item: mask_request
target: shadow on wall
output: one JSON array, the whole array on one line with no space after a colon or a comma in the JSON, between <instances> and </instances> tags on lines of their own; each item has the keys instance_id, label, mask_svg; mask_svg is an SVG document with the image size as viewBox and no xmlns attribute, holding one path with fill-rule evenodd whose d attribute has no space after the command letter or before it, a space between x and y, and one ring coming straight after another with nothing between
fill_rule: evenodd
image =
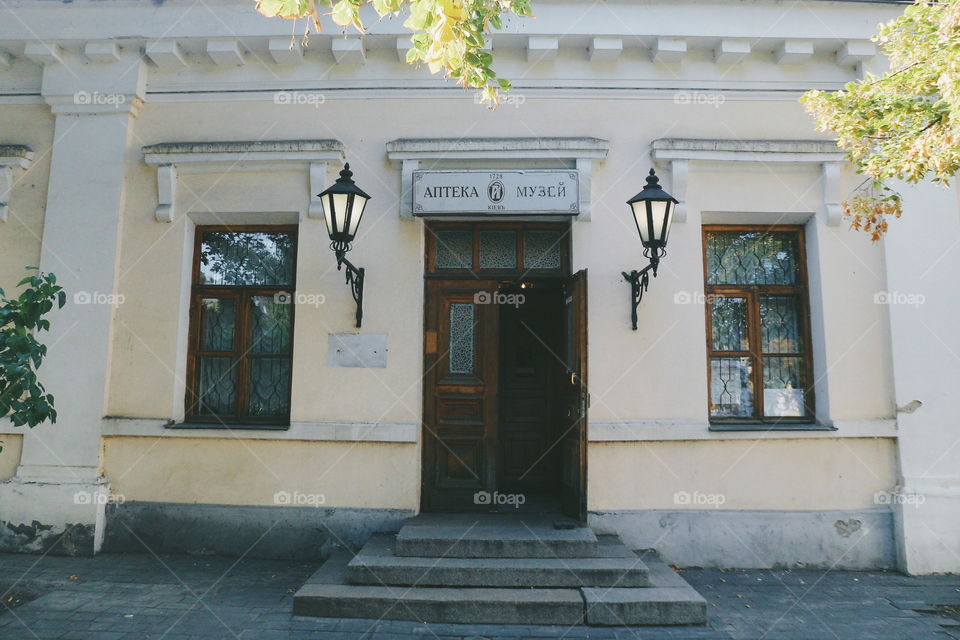
<instances>
[{"instance_id":1,"label":"shadow on wall","mask_svg":"<svg viewBox=\"0 0 960 640\"><path fill-rule=\"evenodd\" d=\"M137 553L175 553L313 561L326 559L336 546L360 548L374 531L398 531L403 522L414 515L413 510L393 509L364 509L276 506L250 506L145 502L126 502L108 504L104 552Z\"/></svg>"}]
</instances>

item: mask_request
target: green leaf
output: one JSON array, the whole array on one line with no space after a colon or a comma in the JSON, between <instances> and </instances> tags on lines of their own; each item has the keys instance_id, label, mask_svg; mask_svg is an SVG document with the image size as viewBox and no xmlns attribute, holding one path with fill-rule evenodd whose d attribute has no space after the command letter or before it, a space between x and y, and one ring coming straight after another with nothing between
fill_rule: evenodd
<instances>
[{"instance_id":1,"label":"green leaf","mask_svg":"<svg viewBox=\"0 0 960 640\"><path fill-rule=\"evenodd\" d=\"M294 18L301 18L308 15L311 8L311 4L309 0L259 0L256 4L256 9L262 14L268 17Z\"/></svg>"}]
</instances>

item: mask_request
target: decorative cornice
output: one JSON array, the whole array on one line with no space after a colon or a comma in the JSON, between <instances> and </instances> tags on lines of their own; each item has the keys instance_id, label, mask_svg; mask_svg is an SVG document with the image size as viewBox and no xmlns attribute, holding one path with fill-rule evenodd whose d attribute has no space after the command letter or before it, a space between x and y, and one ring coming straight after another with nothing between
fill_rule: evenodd
<instances>
[{"instance_id":1,"label":"decorative cornice","mask_svg":"<svg viewBox=\"0 0 960 640\"><path fill-rule=\"evenodd\" d=\"M606 158L609 148L609 141L591 137L540 137L492 138L421 138L397 139L386 143L386 154L392 162L400 164L402 190L399 209L401 219L412 219L413 174L419 167L420 161L439 160L483 160L489 168L507 168L511 162L526 161L533 159L546 159L566 162L577 170L579 176L580 196L578 220L589 221L591 216L590 197L592 162Z\"/></svg>"},{"instance_id":2,"label":"decorative cornice","mask_svg":"<svg viewBox=\"0 0 960 640\"><path fill-rule=\"evenodd\" d=\"M340 141L332 139L314 140L248 141L180 142L159 143L143 147L143 151L148 164L156 164L169 163L171 158L175 158L182 162L241 161L248 162L268 158L272 161L277 159L300 162L312 159L330 159L334 156L343 158L343 146Z\"/></svg>"},{"instance_id":3,"label":"decorative cornice","mask_svg":"<svg viewBox=\"0 0 960 640\"><path fill-rule=\"evenodd\" d=\"M239 66L254 62L286 65L302 63L305 53L323 52L340 64L363 64L372 50L397 49L397 62L404 62L406 49L410 47L409 34L402 32L361 35L320 34L311 38L311 46L303 49L295 38L278 34L232 37L128 37L84 39L82 35L62 39L56 36L41 40L34 39L23 45L11 40L0 41L0 47L6 55L21 55L41 65L61 62L66 51L79 49L90 61L109 62L119 60L118 47L140 47L145 58L160 67L196 65ZM736 64L748 57L763 56L772 50L774 64L794 65L809 61L817 52L831 57L833 63L841 67L855 67L878 56L876 45L868 39L858 38L811 37L808 31L797 37L754 36L747 30L740 32L719 32L714 35L640 34L613 31L572 38L566 33L544 31L540 33L497 32L488 39L488 49L524 51L528 61L539 62L556 58L561 51L575 49L576 54L591 62L610 62L631 50L638 50L646 60L664 63L681 63L691 51L700 50L712 54L713 61L720 64Z\"/></svg>"},{"instance_id":4,"label":"decorative cornice","mask_svg":"<svg viewBox=\"0 0 960 640\"><path fill-rule=\"evenodd\" d=\"M833 141L807 140L749 140L664 138L652 141L652 153L654 160L671 160L678 159L708 161L714 160L756 162L804 162L817 163L827 161L843 161L845 154Z\"/></svg>"},{"instance_id":5,"label":"decorative cornice","mask_svg":"<svg viewBox=\"0 0 960 640\"><path fill-rule=\"evenodd\" d=\"M146 164L158 167L158 205L155 211L155 218L161 222L172 222L177 216L176 195L178 174L194 173L258 171L282 170L305 168L309 169L311 198L308 215L316 218L320 211L319 202L315 202L317 194L324 188L328 163L341 164L344 159L343 145L340 141L331 139L315 140L192 142L173 142L154 144L142 148Z\"/></svg>"},{"instance_id":6,"label":"decorative cornice","mask_svg":"<svg viewBox=\"0 0 960 640\"><path fill-rule=\"evenodd\" d=\"M654 162L669 166L672 174L671 194L680 201L675 218L678 223L686 220L686 201L685 194L690 162L737 162L805 164L821 166L822 203L826 224L830 226L839 226L842 218L841 195L841 170L847 155L832 141L808 140L748 140L667 138L653 141L651 155Z\"/></svg>"},{"instance_id":7,"label":"decorative cornice","mask_svg":"<svg viewBox=\"0 0 960 640\"><path fill-rule=\"evenodd\" d=\"M388 158L393 161L412 159L445 158L538 158L571 159L585 158L598 159L605 158L609 149L609 142L598 138L584 137L521 137L517 138L442 138L398 139L388 142L386 146Z\"/></svg>"}]
</instances>

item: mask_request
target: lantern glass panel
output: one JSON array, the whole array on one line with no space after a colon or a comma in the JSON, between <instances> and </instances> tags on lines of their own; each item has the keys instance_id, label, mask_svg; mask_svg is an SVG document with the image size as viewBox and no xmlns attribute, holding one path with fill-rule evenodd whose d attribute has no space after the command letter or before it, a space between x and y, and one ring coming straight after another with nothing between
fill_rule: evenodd
<instances>
[{"instance_id":1,"label":"lantern glass panel","mask_svg":"<svg viewBox=\"0 0 960 640\"><path fill-rule=\"evenodd\" d=\"M341 234L345 231L347 208L348 194L334 193L331 198L333 203L333 223L334 233Z\"/></svg>"},{"instance_id":2,"label":"lantern glass panel","mask_svg":"<svg viewBox=\"0 0 960 640\"><path fill-rule=\"evenodd\" d=\"M636 224L643 244L646 245L649 241L649 233L647 217L647 202L642 200L632 203L632 207Z\"/></svg>"},{"instance_id":3,"label":"lantern glass panel","mask_svg":"<svg viewBox=\"0 0 960 640\"><path fill-rule=\"evenodd\" d=\"M349 224L348 236L352 239L356 234L368 199L358 195L353 198L353 211L352 211Z\"/></svg>"},{"instance_id":4,"label":"lantern glass panel","mask_svg":"<svg viewBox=\"0 0 960 640\"><path fill-rule=\"evenodd\" d=\"M663 246L666 246L671 228L672 228L672 219L674 215L676 206L671 200L666 203L667 207L667 213L665 217L665 226L662 232L662 242Z\"/></svg>"},{"instance_id":5,"label":"lantern glass panel","mask_svg":"<svg viewBox=\"0 0 960 640\"><path fill-rule=\"evenodd\" d=\"M669 212L668 201L662 201L652 200L647 202L651 215L652 226L649 232L650 236L649 240L656 241L663 241L663 235L664 223L666 220Z\"/></svg>"},{"instance_id":6,"label":"lantern glass panel","mask_svg":"<svg viewBox=\"0 0 960 640\"><path fill-rule=\"evenodd\" d=\"M328 235L332 236L334 232L333 223L334 216L333 205L333 194L327 194L321 198Z\"/></svg>"}]
</instances>

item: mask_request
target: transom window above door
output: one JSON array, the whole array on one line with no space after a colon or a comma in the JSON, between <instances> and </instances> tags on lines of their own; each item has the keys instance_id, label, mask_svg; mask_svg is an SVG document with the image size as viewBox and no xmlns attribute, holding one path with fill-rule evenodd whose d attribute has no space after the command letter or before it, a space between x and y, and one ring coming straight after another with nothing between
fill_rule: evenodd
<instances>
[{"instance_id":1,"label":"transom window above door","mask_svg":"<svg viewBox=\"0 0 960 640\"><path fill-rule=\"evenodd\" d=\"M792 226L761 227L705 226L703 230L710 413L711 422L803 423L812 421L813 413L808 301L803 228Z\"/></svg>"},{"instance_id":2,"label":"transom window above door","mask_svg":"<svg viewBox=\"0 0 960 640\"><path fill-rule=\"evenodd\" d=\"M569 223L499 223L485 222L476 224L456 223L435 223L427 226L427 273L450 275L479 273L512 275L516 274L559 275L569 272Z\"/></svg>"},{"instance_id":3,"label":"transom window above door","mask_svg":"<svg viewBox=\"0 0 960 640\"><path fill-rule=\"evenodd\" d=\"M188 379L187 415L190 422L207 422L220 426L246 424L284 426L289 423L291 370L297 233L296 227L201 227L197 227L191 307L191 328Z\"/></svg>"}]
</instances>

